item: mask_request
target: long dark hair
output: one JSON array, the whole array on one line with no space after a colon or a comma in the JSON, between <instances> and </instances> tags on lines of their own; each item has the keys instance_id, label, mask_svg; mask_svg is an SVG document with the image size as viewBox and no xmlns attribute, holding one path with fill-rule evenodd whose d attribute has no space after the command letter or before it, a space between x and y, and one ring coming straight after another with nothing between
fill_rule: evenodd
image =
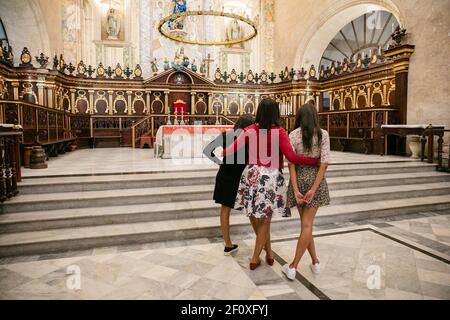
<instances>
[{"instance_id":1,"label":"long dark hair","mask_svg":"<svg viewBox=\"0 0 450 320\"><path fill-rule=\"evenodd\" d=\"M240 116L234 126L234 130L236 131L240 129L244 129L249 126L253 124L254 124L255 120L253 116L250 114L246 114L241 116Z\"/></svg>"},{"instance_id":2,"label":"long dark hair","mask_svg":"<svg viewBox=\"0 0 450 320\"><path fill-rule=\"evenodd\" d=\"M307 103L299 109L297 113L295 127L297 128L301 128L302 136L302 141L305 151L311 151L314 134L317 134L319 146L321 144L322 138L322 132L319 123L318 115L315 106L310 103Z\"/></svg>"},{"instance_id":3,"label":"long dark hair","mask_svg":"<svg viewBox=\"0 0 450 320\"><path fill-rule=\"evenodd\" d=\"M281 118L280 114L279 105L274 99L264 98L260 103L257 110L255 122L258 123L260 128L270 130L274 126L281 127Z\"/></svg>"}]
</instances>

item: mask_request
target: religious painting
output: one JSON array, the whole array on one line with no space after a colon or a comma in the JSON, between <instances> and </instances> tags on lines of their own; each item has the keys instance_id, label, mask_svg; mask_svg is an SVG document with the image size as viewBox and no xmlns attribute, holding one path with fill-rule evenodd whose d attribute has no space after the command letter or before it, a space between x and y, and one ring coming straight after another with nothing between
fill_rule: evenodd
<instances>
[{"instance_id":1,"label":"religious painting","mask_svg":"<svg viewBox=\"0 0 450 320\"><path fill-rule=\"evenodd\" d=\"M103 15L102 22L102 40L111 41L124 41L125 37L124 28L124 17L123 13L124 11L123 0L103 0L106 8L107 8Z\"/></svg>"}]
</instances>

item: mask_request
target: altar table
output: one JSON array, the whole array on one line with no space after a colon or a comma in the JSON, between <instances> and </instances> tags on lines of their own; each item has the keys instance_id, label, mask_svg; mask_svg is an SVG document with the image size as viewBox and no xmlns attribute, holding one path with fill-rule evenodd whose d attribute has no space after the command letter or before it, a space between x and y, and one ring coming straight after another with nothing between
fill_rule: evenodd
<instances>
[{"instance_id":1,"label":"altar table","mask_svg":"<svg viewBox=\"0 0 450 320\"><path fill-rule=\"evenodd\" d=\"M202 158L204 148L220 134L226 131L233 130L233 126L229 125L164 125L159 128L157 132L154 150L155 152L155 157L167 159L178 158Z\"/></svg>"},{"instance_id":2,"label":"altar table","mask_svg":"<svg viewBox=\"0 0 450 320\"><path fill-rule=\"evenodd\" d=\"M438 156L441 160L440 154L442 153L442 139L444 135L445 125L421 125L381 125L381 137L380 141L381 145L381 156L387 153L386 137L389 135L394 135L398 136L405 137L409 135L416 135L421 137L421 161L424 161L425 155L425 144L428 139L428 151L427 158L429 163L433 163L434 136L438 136Z\"/></svg>"}]
</instances>

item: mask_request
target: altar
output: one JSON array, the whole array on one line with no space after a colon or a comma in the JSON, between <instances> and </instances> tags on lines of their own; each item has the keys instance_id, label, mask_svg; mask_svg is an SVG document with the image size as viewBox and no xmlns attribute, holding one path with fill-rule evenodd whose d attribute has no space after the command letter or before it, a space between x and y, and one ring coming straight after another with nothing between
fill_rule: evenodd
<instances>
[{"instance_id":1,"label":"altar","mask_svg":"<svg viewBox=\"0 0 450 320\"><path fill-rule=\"evenodd\" d=\"M233 125L164 125L159 128L156 135L156 139L154 149L155 157L166 159L200 158L204 157L203 152L204 148L220 134L226 131L233 130Z\"/></svg>"}]
</instances>

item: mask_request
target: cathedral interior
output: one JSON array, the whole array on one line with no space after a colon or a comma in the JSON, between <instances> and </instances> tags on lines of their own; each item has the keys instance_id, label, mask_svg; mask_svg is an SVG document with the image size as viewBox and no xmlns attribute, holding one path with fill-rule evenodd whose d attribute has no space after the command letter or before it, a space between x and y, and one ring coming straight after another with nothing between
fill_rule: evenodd
<instances>
[{"instance_id":1,"label":"cathedral interior","mask_svg":"<svg viewBox=\"0 0 450 320\"><path fill-rule=\"evenodd\" d=\"M450 0L25 0L0 0L0 300L34 299L255 300L446 300L450 299L450 91L449 70ZM314 235L321 262L321 275L314 274L302 259L294 281L286 281L282 268L295 251L300 221L296 208L290 217L276 218L271 223L274 266L263 263L255 272L247 267L255 236L246 216L232 210L230 221L232 237L239 242L239 252L231 257L224 255L218 205L211 200L218 166L203 156L203 148L221 132L232 129L242 115L256 115L261 101L270 98L278 102L282 126L288 133L296 129L296 116L305 103L315 106L320 127L330 135L331 160L327 175L332 205L320 209L314 223ZM196 147L198 131L203 139Z\"/></svg>"}]
</instances>

